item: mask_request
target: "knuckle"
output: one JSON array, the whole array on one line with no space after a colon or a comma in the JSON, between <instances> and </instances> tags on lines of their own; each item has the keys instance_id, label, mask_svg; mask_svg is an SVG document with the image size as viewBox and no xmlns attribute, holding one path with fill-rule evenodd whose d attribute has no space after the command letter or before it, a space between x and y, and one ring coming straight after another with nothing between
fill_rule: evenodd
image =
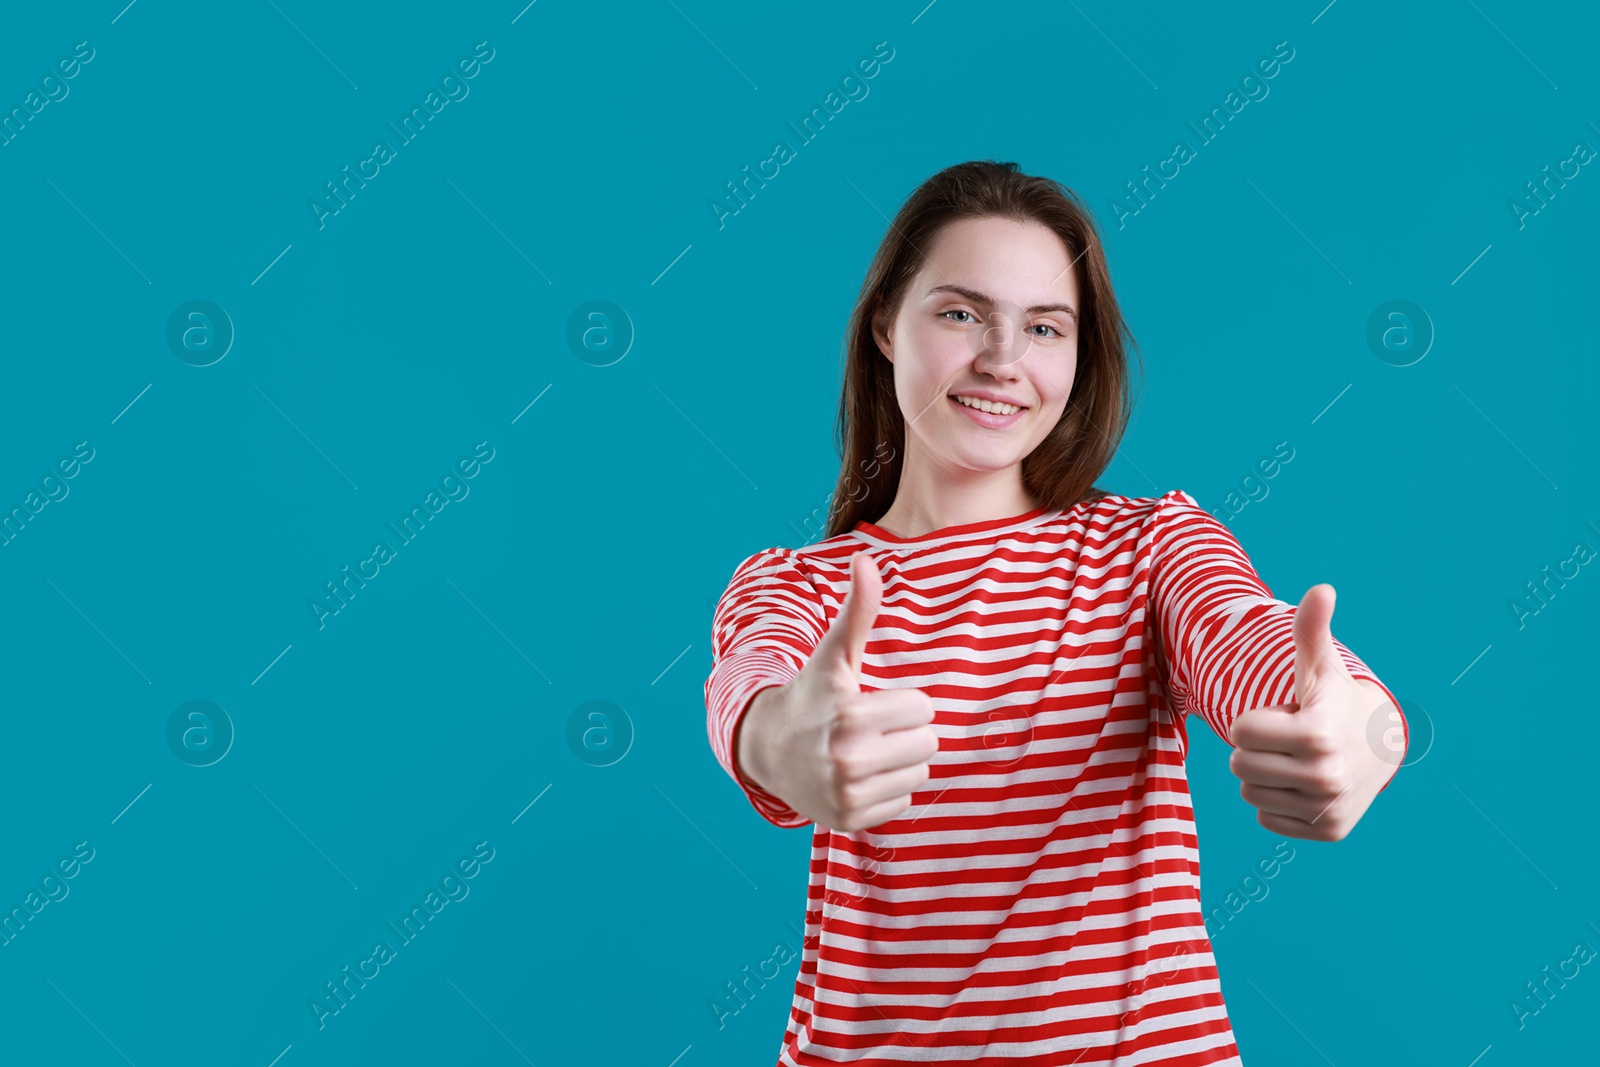
<instances>
[{"instance_id":1,"label":"knuckle","mask_svg":"<svg viewBox=\"0 0 1600 1067\"><path fill-rule=\"evenodd\" d=\"M857 691L855 680L851 675L848 666L831 662L827 667L821 670L819 681L825 689L843 695L849 695Z\"/></svg>"},{"instance_id":2,"label":"knuckle","mask_svg":"<svg viewBox=\"0 0 1600 1067\"><path fill-rule=\"evenodd\" d=\"M853 745L837 748L832 752L833 774L842 787L847 787L849 783L861 777L863 764L858 747Z\"/></svg>"},{"instance_id":3,"label":"knuckle","mask_svg":"<svg viewBox=\"0 0 1600 1067\"><path fill-rule=\"evenodd\" d=\"M1320 725L1309 730L1305 736L1305 742L1310 750L1320 755L1328 755L1337 751L1337 741L1330 727Z\"/></svg>"},{"instance_id":4,"label":"knuckle","mask_svg":"<svg viewBox=\"0 0 1600 1067\"><path fill-rule=\"evenodd\" d=\"M1335 758L1324 758L1313 764L1311 770L1310 783L1314 788L1330 794L1336 794L1342 791L1345 785L1346 774L1343 761Z\"/></svg>"},{"instance_id":5,"label":"knuckle","mask_svg":"<svg viewBox=\"0 0 1600 1067\"><path fill-rule=\"evenodd\" d=\"M857 701L837 701L834 710L833 720L837 726L844 729L856 729L864 722L864 714L861 706Z\"/></svg>"}]
</instances>

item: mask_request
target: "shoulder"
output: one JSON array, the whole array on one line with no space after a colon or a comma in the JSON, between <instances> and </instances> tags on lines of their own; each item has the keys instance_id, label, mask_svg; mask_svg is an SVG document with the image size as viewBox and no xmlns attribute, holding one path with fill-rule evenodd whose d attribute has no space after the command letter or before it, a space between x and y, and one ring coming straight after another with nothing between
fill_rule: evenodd
<instances>
[{"instance_id":1,"label":"shoulder","mask_svg":"<svg viewBox=\"0 0 1600 1067\"><path fill-rule=\"evenodd\" d=\"M1145 530L1159 522L1188 521L1195 517L1209 515L1191 494L1181 489L1174 489L1156 496L1131 496L1119 494L1108 494L1090 502L1080 503L1062 514L1062 520L1073 523L1082 522L1091 528L1116 529L1126 531Z\"/></svg>"},{"instance_id":2,"label":"shoulder","mask_svg":"<svg viewBox=\"0 0 1600 1067\"><path fill-rule=\"evenodd\" d=\"M761 576L774 576L793 573L805 574L805 566L798 551L784 546L773 546L760 549L744 557L735 567L733 573L733 581Z\"/></svg>"},{"instance_id":3,"label":"shoulder","mask_svg":"<svg viewBox=\"0 0 1600 1067\"><path fill-rule=\"evenodd\" d=\"M1173 489L1155 496L1128 497L1124 496L1108 497L1097 504L1110 506L1111 513L1125 515L1135 515L1152 521L1190 518L1211 515L1187 490Z\"/></svg>"},{"instance_id":4,"label":"shoulder","mask_svg":"<svg viewBox=\"0 0 1600 1067\"><path fill-rule=\"evenodd\" d=\"M1142 496L1108 495L1092 503L1080 504L1066 515L1072 527L1082 531L1085 542L1107 551L1131 548L1140 555L1147 553L1160 557L1181 553L1193 542L1235 541L1230 528L1186 490L1174 489L1157 495Z\"/></svg>"},{"instance_id":5,"label":"shoulder","mask_svg":"<svg viewBox=\"0 0 1600 1067\"><path fill-rule=\"evenodd\" d=\"M771 595L791 594L814 602L820 602L814 559L807 550L781 546L769 546L747 555L734 568L728 583L728 592L740 594L763 593Z\"/></svg>"}]
</instances>

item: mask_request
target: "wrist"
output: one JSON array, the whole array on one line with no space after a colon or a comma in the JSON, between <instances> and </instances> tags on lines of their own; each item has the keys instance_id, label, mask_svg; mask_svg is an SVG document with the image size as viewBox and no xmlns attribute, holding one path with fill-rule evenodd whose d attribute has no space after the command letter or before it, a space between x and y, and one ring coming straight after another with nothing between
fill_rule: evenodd
<instances>
[{"instance_id":1,"label":"wrist","mask_svg":"<svg viewBox=\"0 0 1600 1067\"><path fill-rule=\"evenodd\" d=\"M763 760L764 746L760 743L764 736L768 712L784 686L775 684L761 689L750 700L735 726L734 749L736 767L745 778L766 789L767 773Z\"/></svg>"}]
</instances>

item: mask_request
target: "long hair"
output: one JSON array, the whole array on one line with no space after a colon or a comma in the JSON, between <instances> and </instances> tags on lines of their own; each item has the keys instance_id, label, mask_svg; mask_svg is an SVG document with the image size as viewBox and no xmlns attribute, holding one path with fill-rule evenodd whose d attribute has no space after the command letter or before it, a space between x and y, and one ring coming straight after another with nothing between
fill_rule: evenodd
<instances>
[{"instance_id":1,"label":"long hair","mask_svg":"<svg viewBox=\"0 0 1600 1067\"><path fill-rule=\"evenodd\" d=\"M872 317L882 308L891 321L935 239L946 225L962 219L990 216L1041 223L1059 235L1073 261L1080 299L1076 372L1065 410L1047 437L1021 463L1024 487L1047 508L1065 508L1109 495L1093 485L1112 460L1133 411L1127 354L1139 352L1115 301L1099 234L1089 210L1072 191L1047 178L1021 174L1017 164L983 160L956 164L933 175L908 198L886 232L863 282L846 329L843 384L837 428L841 467L824 538L853 530L858 520L874 521L886 512L896 495L905 454L906 423L895 396L892 365L872 337Z\"/></svg>"}]
</instances>

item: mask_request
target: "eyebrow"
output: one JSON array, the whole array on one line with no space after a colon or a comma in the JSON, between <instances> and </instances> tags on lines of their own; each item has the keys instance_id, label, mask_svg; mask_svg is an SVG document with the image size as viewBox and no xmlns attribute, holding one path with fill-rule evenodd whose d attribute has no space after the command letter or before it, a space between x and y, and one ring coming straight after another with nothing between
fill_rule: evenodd
<instances>
[{"instance_id":1,"label":"eyebrow","mask_svg":"<svg viewBox=\"0 0 1600 1067\"><path fill-rule=\"evenodd\" d=\"M978 291L955 284L946 284L933 287L925 295L930 296L940 292L952 292L963 296L972 302L988 306L994 306L996 302L990 297ZM1031 313L1054 311L1067 312L1076 322L1077 312L1072 306L1062 303L1035 305L1025 310Z\"/></svg>"}]
</instances>

